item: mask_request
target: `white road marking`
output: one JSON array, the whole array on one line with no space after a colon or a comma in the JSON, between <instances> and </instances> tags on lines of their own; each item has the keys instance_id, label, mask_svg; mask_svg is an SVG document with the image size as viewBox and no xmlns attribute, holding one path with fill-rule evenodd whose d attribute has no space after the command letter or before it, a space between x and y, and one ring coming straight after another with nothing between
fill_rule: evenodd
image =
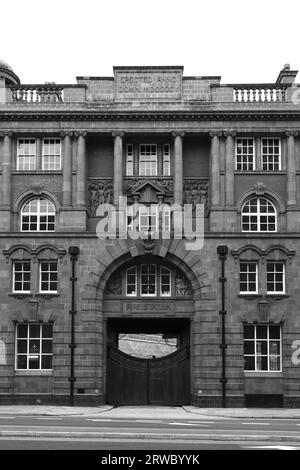
<instances>
[{"instance_id":1,"label":"white road marking","mask_svg":"<svg viewBox=\"0 0 300 470\"><path fill-rule=\"evenodd\" d=\"M215 422L209 421L188 421L188 423L195 424L201 424L208 425L215 424Z\"/></svg>"},{"instance_id":2,"label":"white road marking","mask_svg":"<svg viewBox=\"0 0 300 470\"><path fill-rule=\"evenodd\" d=\"M138 423L161 423L164 421L160 420L139 420L141 419L135 421Z\"/></svg>"},{"instance_id":3,"label":"white road marking","mask_svg":"<svg viewBox=\"0 0 300 470\"><path fill-rule=\"evenodd\" d=\"M110 419L94 419L86 418L87 421L100 422L110 422L114 420Z\"/></svg>"},{"instance_id":4,"label":"white road marking","mask_svg":"<svg viewBox=\"0 0 300 470\"><path fill-rule=\"evenodd\" d=\"M240 424L247 425L264 425L268 426L271 424L269 423L265 423L249 422L243 422Z\"/></svg>"},{"instance_id":5,"label":"white road marking","mask_svg":"<svg viewBox=\"0 0 300 470\"><path fill-rule=\"evenodd\" d=\"M172 425L187 426L195 426L195 424L193 423L188 423L174 422L170 422L167 424ZM197 425L202 426L208 426L208 424L198 424L197 422Z\"/></svg>"},{"instance_id":6,"label":"white road marking","mask_svg":"<svg viewBox=\"0 0 300 470\"><path fill-rule=\"evenodd\" d=\"M269 446L252 446L242 447L249 449L270 449L287 450L299 450L300 448L300 447L289 446L279 445L271 445Z\"/></svg>"},{"instance_id":7,"label":"white road marking","mask_svg":"<svg viewBox=\"0 0 300 470\"><path fill-rule=\"evenodd\" d=\"M14 419L17 417L4 416L0 416L0 419Z\"/></svg>"}]
</instances>

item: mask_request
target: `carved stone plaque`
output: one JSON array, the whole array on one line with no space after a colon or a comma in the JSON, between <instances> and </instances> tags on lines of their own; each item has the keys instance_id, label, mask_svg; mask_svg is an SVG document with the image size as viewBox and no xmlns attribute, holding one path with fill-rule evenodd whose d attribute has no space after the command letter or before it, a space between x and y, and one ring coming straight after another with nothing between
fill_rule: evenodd
<instances>
[{"instance_id":1,"label":"carved stone plaque","mask_svg":"<svg viewBox=\"0 0 300 470\"><path fill-rule=\"evenodd\" d=\"M146 301L144 302L124 302L123 307L123 311L127 313L141 313L145 314L150 313L148 314L156 313L160 314L161 313L172 313L173 311L173 303L171 302L152 302Z\"/></svg>"},{"instance_id":2,"label":"carved stone plaque","mask_svg":"<svg viewBox=\"0 0 300 470\"><path fill-rule=\"evenodd\" d=\"M138 99L180 99L181 95L182 72L182 68L151 68L144 67L146 68L127 69L119 68L121 69L115 68L114 72L115 76L115 95L117 100Z\"/></svg>"}]
</instances>

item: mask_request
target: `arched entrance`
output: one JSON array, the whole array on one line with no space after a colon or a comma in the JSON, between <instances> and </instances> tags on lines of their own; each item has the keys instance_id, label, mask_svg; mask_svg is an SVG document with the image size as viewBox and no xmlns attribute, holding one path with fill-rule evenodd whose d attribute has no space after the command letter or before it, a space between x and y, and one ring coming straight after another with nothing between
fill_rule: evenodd
<instances>
[{"instance_id":1,"label":"arched entrance","mask_svg":"<svg viewBox=\"0 0 300 470\"><path fill-rule=\"evenodd\" d=\"M107 403L114 405L166 405L171 406L186 405L190 403L190 323L188 319L141 318L131 319L118 318L108 320L107 325L108 344L107 353ZM127 354L119 349L118 344L121 335L135 332L142 336L147 334L160 335L166 338L177 338L177 347L175 351L169 354L158 357L139 357ZM147 356L147 345L145 340L145 349L140 355Z\"/></svg>"},{"instance_id":2,"label":"arched entrance","mask_svg":"<svg viewBox=\"0 0 300 470\"><path fill-rule=\"evenodd\" d=\"M104 312L106 319L106 403L114 405L157 405L178 406L190 404L191 396L190 340L191 334L190 325L194 310L194 305L191 285L186 275L176 266L164 259L152 256L142 256L125 263L112 274L107 282L104 293ZM128 342L135 342L134 347L125 348L120 346L124 336ZM171 352L162 346L164 341L172 344ZM156 341L158 345L157 354L153 345ZM139 347L136 347L136 341L140 341Z\"/></svg>"}]
</instances>

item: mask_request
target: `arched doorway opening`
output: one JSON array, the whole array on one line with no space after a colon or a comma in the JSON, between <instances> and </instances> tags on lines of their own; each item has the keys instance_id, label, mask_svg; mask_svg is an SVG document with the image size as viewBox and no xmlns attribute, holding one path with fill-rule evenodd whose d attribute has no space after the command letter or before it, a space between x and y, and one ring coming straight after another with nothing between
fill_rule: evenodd
<instances>
[{"instance_id":1,"label":"arched doorway opening","mask_svg":"<svg viewBox=\"0 0 300 470\"><path fill-rule=\"evenodd\" d=\"M164 260L154 257L144 256L126 263L112 274L108 280L104 293L104 311L106 319L106 400L109 405L156 405L179 406L190 404L191 391L190 366L190 341L191 331L190 324L194 309L191 285L187 277L180 269Z\"/></svg>"}]
</instances>

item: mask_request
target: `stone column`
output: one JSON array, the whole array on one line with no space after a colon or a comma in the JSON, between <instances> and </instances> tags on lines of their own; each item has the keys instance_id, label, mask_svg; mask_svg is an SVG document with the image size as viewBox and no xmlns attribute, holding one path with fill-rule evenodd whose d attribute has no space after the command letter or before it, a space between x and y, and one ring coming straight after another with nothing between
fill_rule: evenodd
<instances>
[{"instance_id":1,"label":"stone column","mask_svg":"<svg viewBox=\"0 0 300 470\"><path fill-rule=\"evenodd\" d=\"M63 167L63 206L71 207L72 203L72 144L71 139L74 133L70 132L64 132L60 134L64 139Z\"/></svg>"},{"instance_id":2,"label":"stone column","mask_svg":"<svg viewBox=\"0 0 300 470\"><path fill-rule=\"evenodd\" d=\"M174 203L181 205L183 204L183 140L184 132L173 132L174 142Z\"/></svg>"},{"instance_id":3,"label":"stone column","mask_svg":"<svg viewBox=\"0 0 300 470\"><path fill-rule=\"evenodd\" d=\"M3 140L3 150L2 173L2 185L1 189L2 203L2 207L5 209L11 210L11 183L12 161L11 139L12 133L10 132L6 132L2 134Z\"/></svg>"},{"instance_id":4,"label":"stone column","mask_svg":"<svg viewBox=\"0 0 300 470\"><path fill-rule=\"evenodd\" d=\"M210 132L211 140L211 153L210 176L210 184L211 192L210 190L211 198L211 207L220 206L220 144L219 140L222 134L221 132Z\"/></svg>"},{"instance_id":5,"label":"stone column","mask_svg":"<svg viewBox=\"0 0 300 470\"><path fill-rule=\"evenodd\" d=\"M86 132L79 132L75 135L78 136L77 167L77 199L76 197L77 206L84 208L86 207L86 188L87 172L86 149L86 140L85 138L87 134Z\"/></svg>"},{"instance_id":6,"label":"stone column","mask_svg":"<svg viewBox=\"0 0 300 470\"><path fill-rule=\"evenodd\" d=\"M114 168L113 191L113 203L115 207L119 207L119 197L123 195L123 140L124 132L113 132L112 135L114 138Z\"/></svg>"},{"instance_id":7,"label":"stone column","mask_svg":"<svg viewBox=\"0 0 300 470\"><path fill-rule=\"evenodd\" d=\"M287 207L292 206L296 206L296 174L295 151L295 137L299 134L295 131L286 131L287 143Z\"/></svg>"},{"instance_id":8,"label":"stone column","mask_svg":"<svg viewBox=\"0 0 300 470\"><path fill-rule=\"evenodd\" d=\"M225 151L225 205L228 207L232 207L234 204L234 169L235 159L234 144L234 140L235 132L224 132L224 137L226 138Z\"/></svg>"}]
</instances>

